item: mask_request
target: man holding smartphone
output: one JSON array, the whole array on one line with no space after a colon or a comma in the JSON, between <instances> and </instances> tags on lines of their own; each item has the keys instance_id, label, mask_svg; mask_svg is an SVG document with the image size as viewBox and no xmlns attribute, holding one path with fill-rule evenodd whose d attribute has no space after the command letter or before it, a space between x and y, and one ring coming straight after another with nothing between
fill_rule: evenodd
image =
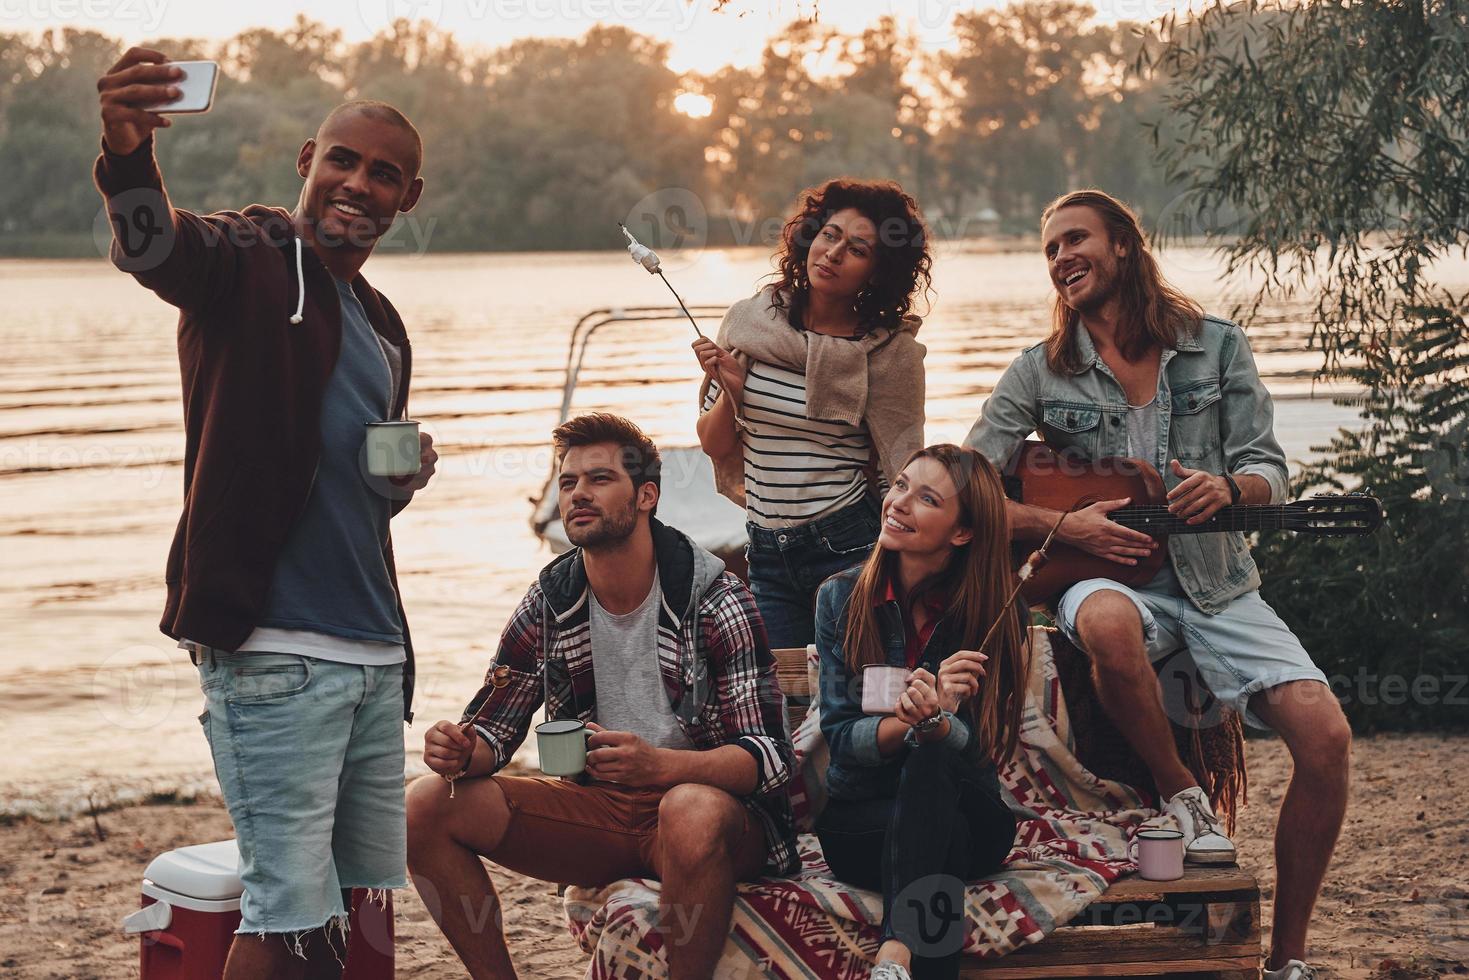
<instances>
[{"instance_id":1,"label":"man holding smartphone","mask_svg":"<svg viewBox=\"0 0 1469 980\"><path fill-rule=\"evenodd\" d=\"M421 193L421 140L408 120L386 103L352 102L332 111L295 160L304 185L294 211L257 205L201 216L171 206L154 155L154 131L172 123L159 107L179 97L182 72L159 51L134 47L99 82L103 149L93 172L113 224L112 262L179 310L178 343L184 393L184 505L167 563L167 598L161 629L191 652L207 703L201 721L241 853L242 920L225 969L229 979L340 976L350 888L401 888L405 883L403 720L411 718L412 648L395 574L388 521L431 477L437 457L427 436L421 437L421 472L401 483L369 476L361 462L367 423L404 417L412 356L403 323L390 303L359 272L399 212L411 210Z\"/></svg>"}]
</instances>

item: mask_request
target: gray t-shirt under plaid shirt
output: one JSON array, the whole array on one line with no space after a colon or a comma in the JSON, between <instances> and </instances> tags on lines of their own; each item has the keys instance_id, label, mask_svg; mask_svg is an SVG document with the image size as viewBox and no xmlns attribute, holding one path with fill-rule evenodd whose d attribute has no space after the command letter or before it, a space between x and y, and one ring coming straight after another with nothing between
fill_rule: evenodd
<instances>
[{"instance_id":1,"label":"gray t-shirt under plaid shirt","mask_svg":"<svg viewBox=\"0 0 1469 980\"><path fill-rule=\"evenodd\" d=\"M758 526L772 528L797 526L828 515L864 498L868 488L867 470L873 446L866 426L806 418L806 376L799 372L752 360L747 373L742 413L746 424L743 441L744 479L748 518ZM706 411L713 406L721 390L717 380L711 383L702 409Z\"/></svg>"},{"instance_id":2,"label":"gray t-shirt under plaid shirt","mask_svg":"<svg viewBox=\"0 0 1469 980\"><path fill-rule=\"evenodd\" d=\"M656 748L691 749L695 747L685 735L674 714L663 685L658 656L658 610L662 595L656 572L648 595L637 609L622 615L610 613L598 601L593 591L590 596L589 620L596 699L597 724L609 730L631 732Z\"/></svg>"}]
</instances>

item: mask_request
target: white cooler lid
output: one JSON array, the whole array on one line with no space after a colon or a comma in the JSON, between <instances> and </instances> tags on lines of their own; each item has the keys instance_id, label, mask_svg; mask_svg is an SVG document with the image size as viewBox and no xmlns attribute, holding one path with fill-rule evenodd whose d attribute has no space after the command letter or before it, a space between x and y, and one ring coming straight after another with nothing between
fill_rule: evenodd
<instances>
[{"instance_id":1,"label":"white cooler lid","mask_svg":"<svg viewBox=\"0 0 1469 980\"><path fill-rule=\"evenodd\" d=\"M161 854L151 861L145 871L145 878L160 888L179 896L210 901L238 900L243 891L238 869L239 857L236 840L229 840L187 846Z\"/></svg>"}]
</instances>

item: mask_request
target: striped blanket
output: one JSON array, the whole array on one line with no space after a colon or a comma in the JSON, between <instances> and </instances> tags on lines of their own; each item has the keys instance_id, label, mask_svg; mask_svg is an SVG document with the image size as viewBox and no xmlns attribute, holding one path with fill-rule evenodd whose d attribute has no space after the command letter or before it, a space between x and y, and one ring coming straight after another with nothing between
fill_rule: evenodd
<instances>
[{"instance_id":1,"label":"striped blanket","mask_svg":"<svg viewBox=\"0 0 1469 980\"><path fill-rule=\"evenodd\" d=\"M1000 773L1004 794L1019 823L1015 845L1002 870L967 887L965 952L991 958L1039 940L1077 915L1118 877L1134 869L1127 847L1141 822L1157 815L1133 787L1093 776L1075 758L1066 708L1046 634L1037 630L1019 757ZM717 977L866 978L879 943L881 895L842 884L830 875L810 826L823 797L820 777L827 757L814 704L794 737L804 777L791 790L800 833L801 868L793 879L764 879L741 885ZM568 888L564 908L572 935L591 958L586 976L592 980L667 976L662 935L654 931L659 883L650 879L627 879L600 889Z\"/></svg>"}]
</instances>

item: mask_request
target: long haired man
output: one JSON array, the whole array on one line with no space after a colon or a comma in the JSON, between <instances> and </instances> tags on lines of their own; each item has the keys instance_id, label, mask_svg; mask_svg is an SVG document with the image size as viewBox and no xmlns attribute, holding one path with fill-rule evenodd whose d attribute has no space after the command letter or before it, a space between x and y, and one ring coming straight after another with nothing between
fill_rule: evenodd
<instances>
[{"instance_id":1,"label":"long haired man","mask_svg":"<svg viewBox=\"0 0 1469 980\"><path fill-rule=\"evenodd\" d=\"M1083 190L1056 199L1042 214L1042 249L1055 296L1050 337L1023 352L1003 375L967 441L1002 468L1033 430L1059 451L1091 459L1126 457L1144 459L1164 475L1171 513L1199 525L1228 505L1281 503L1287 492L1286 459L1272 431L1273 409L1240 326L1210 315L1164 280L1133 212L1100 190ZM1162 571L1139 589L1101 577L1077 583L1061 596L1059 626L1092 659L1098 696L1107 713L1151 772L1160 796L1185 833L1187 859L1197 863L1232 863L1236 852L1176 749L1152 662L1185 648L1213 694L1255 728L1273 729L1284 738L1296 766L1277 824L1274 926L1267 978L1306 980L1315 973L1304 961L1309 918L1343 820L1348 790L1350 728L1323 675L1289 629L1259 595L1260 577L1242 533L1174 535ZM1108 518L1126 499L1098 502L1067 517L1058 534L1063 541L1127 567L1153 552L1157 541ZM1057 512L1012 501L1007 506L1013 534L1042 537L1057 521Z\"/></svg>"}]
</instances>

